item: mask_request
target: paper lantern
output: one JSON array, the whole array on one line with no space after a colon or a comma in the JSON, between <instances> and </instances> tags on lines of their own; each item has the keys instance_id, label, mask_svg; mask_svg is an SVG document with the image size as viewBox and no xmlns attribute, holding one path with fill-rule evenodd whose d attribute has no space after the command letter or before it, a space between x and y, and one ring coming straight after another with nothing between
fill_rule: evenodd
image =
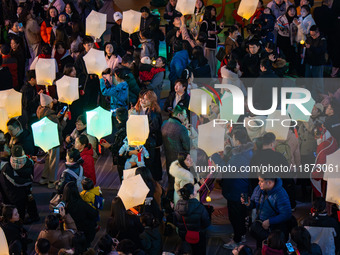
<instances>
[{"instance_id":1,"label":"paper lantern","mask_svg":"<svg viewBox=\"0 0 340 255\"><path fill-rule=\"evenodd\" d=\"M112 113L109 111L105 110L101 107L100 106L90 111L86 111L87 123L87 133L95 137L99 140L103 137L104 137L111 134L112 132Z\"/></svg>"},{"instance_id":2,"label":"paper lantern","mask_svg":"<svg viewBox=\"0 0 340 255\"><path fill-rule=\"evenodd\" d=\"M230 121L237 122L237 121L240 116L241 115L236 114L236 116L233 112L233 97L231 93L229 92L225 92L221 100L222 102L222 106L220 103L220 118L223 119Z\"/></svg>"},{"instance_id":3,"label":"paper lantern","mask_svg":"<svg viewBox=\"0 0 340 255\"><path fill-rule=\"evenodd\" d=\"M133 145L136 146L140 145L144 145L149 135L149 124L147 115L130 115L126 125L127 135L129 145Z\"/></svg>"},{"instance_id":4,"label":"paper lantern","mask_svg":"<svg viewBox=\"0 0 340 255\"><path fill-rule=\"evenodd\" d=\"M295 104L289 104L287 110L288 113L290 114L291 118L297 121L299 121L308 122L310 117L309 115L305 115ZM311 96L310 99L308 102L301 104L311 113L315 103L314 99ZM306 94L293 92L291 95L291 99L301 99L305 97L305 95Z\"/></svg>"},{"instance_id":5,"label":"paper lantern","mask_svg":"<svg viewBox=\"0 0 340 255\"><path fill-rule=\"evenodd\" d=\"M149 191L150 191L148 187L145 183L142 177L139 174L122 181L122 184L118 192L117 196L121 198L124 205L126 209L127 210L136 206L143 204Z\"/></svg>"},{"instance_id":6,"label":"paper lantern","mask_svg":"<svg viewBox=\"0 0 340 255\"><path fill-rule=\"evenodd\" d=\"M340 188L339 181L340 183L340 178L329 178L327 181L327 182L326 201L332 203L336 203L334 204L340 205Z\"/></svg>"},{"instance_id":7,"label":"paper lantern","mask_svg":"<svg viewBox=\"0 0 340 255\"><path fill-rule=\"evenodd\" d=\"M86 35L91 36L92 36L95 38L100 38L105 31L106 29L107 14L103 14L92 10L90 14L87 16L86 21Z\"/></svg>"},{"instance_id":8,"label":"paper lantern","mask_svg":"<svg viewBox=\"0 0 340 255\"><path fill-rule=\"evenodd\" d=\"M5 235L4 232L0 226L0 255L9 255L9 250L7 240Z\"/></svg>"},{"instance_id":9,"label":"paper lantern","mask_svg":"<svg viewBox=\"0 0 340 255\"><path fill-rule=\"evenodd\" d=\"M205 151L208 156L210 156L215 153L217 152L224 151L224 139L225 129L220 125L213 126L214 122L212 121L205 124L201 125L198 126L198 148L199 148Z\"/></svg>"},{"instance_id":10,"label":"paper lantern","mask_svg":"<svg viewBox=\"0 0 340 255\"><path fill-rule=\"evenodd\" d=\"M5 133L9 132L8 131L7 127L7 123L9 119L8 118L8 114L6 109L2 107L0 109L0 130L4 132Z\"/></svg>"},{"instance_id":11,"label":"paper lantern","mask_svg":"<svg viewBox=\"0 0 340 255\"><path fill-rule=\"evenodd\" d=\"M177 1L176 10L181 13L183 14L181 15L187 15L194 14L195 8L195 6L196 0L179 0Z\"/></svg>"},{"instance_id":12,"label":"paper lantern","mask_svg":"<svg viewBox=\"0 0 340 255\"><path fill-rule=\"evenodd\" d=\"M132 10L127 11L123 12L122 29L124 31L129 34L132 34L139 31L140 29L141 16L141 12L139 12Z\"/></svg>"},{"instance_id":13,"label":"paper lantern","mask_svg":"<svg viewBox=\"0 0 340 255\"><path fill-rule=\"evenodd\" d=\"M192 89L190 93L190 99L189 106L189 110L193 112L197 115L201 115L201 114L205 115L209 113L208 106L211 104L212 100L212 99L208 93L201 89Z\"/></svg>"},{"instance_id":14,"label":"paper lantern","mask_svg":"<svg viewBox=\"0 0 340 255\"><path fill-rule=\"evenodd\" d=\"M276 138L276 140L286 141L288 136L289 128L290 122L289 121L285 121L284 124L286 126L283 126L281 122L284 120L290 120L290 117L287 115L281 115L281 111L280 110L276 110L276 111L268 116L266 123L265 130L267 132L271 132L275 134ZM274 121L269 121L267 120L272 120L270 119L277 119Z\"/></svg>"},{"instance_id":15,"label":"paper lantern","mask_svg":"<svg viewBox=\"0 0 340 255\"><path fill-rule=\"evenodd\" d=\"M35 68L36 76L36 80L38 85L52 85L53 82L56 78L56 62L54 58L49 59L39 58L36 64Z\"/></svg>"},{"instance_id":16,"label":"paper lantern","mask_svg":"<svg viewBox=\"0 0 340 255\"><path fill-rule=\"evenodd\" d=\"M331 178L340 178L340 173L339 173L337 168L339 164L340 155L340 151L338 148L338 150L331 154L326 156L326 164L324 165L323 174L323 179L326 181Z\"/></svg>"},{"instance_id":17,"label":"paper lantern","mask_svg":"<svg viewBox=\"0 0 340 255\"><path fill-rule=\"evenodd\" d=\"M89 74L96 74L99 76L101 76L101 74L104 70L108 68L108 66L105 57L104 51L97 50L92 48L83 58L84 61L86 66L87 72Z\"/></svg>"},{"instance_id":18,"label":"paper lantern","mask_svg":"<svg viewBox=\"0 0 340 255\"><path fill-rule=\"evenodd\" d=\"M53 122L46 117L44 117L44 118L37 122L33 124L32 125L34 144L39 147L45 151L47 151L55 147L60 145L59 139L58 124Z\"/></svg>"},{"instance_id":19,"label":"paper lantern","mask_svg":"<svg viewBox=\"0 0 340 255\"><path fill-rule=\"evenodd\" d=\"M65 103L69 105L74 101L78 99L79 99L79 88L78 90L79 79L77 78L72 77L64 75L62 78L56 81L56 85L58 97L58 101Z\"/></svg>"},{"instance_id":20,"label":"paper lantern","mask_svg":"<svg viewBox=\"0 0 340 255\"><path fill-rule=\"evenodd\" d=\"M247 20L250 19L255 12L257 8L259 0L241 0L237 13L240 16Z\"/></svg>"},{"instance_id":21,"label":"paper lantern","mask_svg":"<svg viewBox=\"0 0 340 255\"><path fill-rule=\"evenodd\" d=\"M5 108L8 114L8 118L16 117L22 115L22 93L18 92L13 89L9 89L11 90L6 90L0 91L0 107Z\"/></svg>"},{"instance_id":22,"label":"paper lantern","mask_svg":"<svg viewBox=\"0 0 340 255\"><path fill-rule=\"evenodd\" d=\"M124 169L123 174L123 179L125 180L134 176L135 176L135 173L137 168L133 168L131 169Z\"/></svg>"}]
</instances>

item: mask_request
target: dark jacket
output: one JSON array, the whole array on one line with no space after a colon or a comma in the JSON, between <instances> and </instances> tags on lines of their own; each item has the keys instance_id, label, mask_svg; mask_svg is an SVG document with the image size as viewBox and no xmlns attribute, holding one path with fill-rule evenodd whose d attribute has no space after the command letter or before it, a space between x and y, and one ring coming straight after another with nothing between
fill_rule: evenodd
<instances>
[{"instance_id":1,"label":"dark jacket","mask_svg":"<svg viewBox=\"0 0 340 255\"><path fill-rule=\"evenodd\" d=\"M107 233L113 238L117 238L120 241L125 239L129 239L133 241L135 244L137 249L138 248L142 248L141 243L139 236L144 230L143 226L140 222L139 218L137 216L133 215L126 214L126 225L125 229L121 228L119 229L113 226L113 219L110 217L107 222L106 229Z\"/></svg>"},{"instance_id":2,"label":"dark jacket","mask_svg":"<svg viewBox=\"0 0 340 255\"><path fill-rule=\"evenodd\" d=\"M161 130L162 134L163 142L166 158L166 166L169 170L170 165L173 161L177 160L179 151L180 152L184 151L189 152L190 148L190 140L189 136L188 131L184 125L183 126L181 122L178 118L171 117L163 123Z\"/></svg>"},{"instance_id":3,"label":"dark jacket","mask_svg":"<svg viewBox=\"0 0 340 255\"><path fill-rule=\"evenodd\" d=\"M77 176L79 176L81 167L79 163L71 164L65 163L66 169L62 172L61 177L58 184L56 188L58 193L59 194L63 194L64 188L66 184L70 182L74 182L77 183L77 179L67 172L66 171L66 170L70 170L74 172Z\"/></svg>"},{"instance_id":4,"label":"dark jacket","mask_svg":"<svg viewBox=\"0 0 340 255\"><path fill-rule=\"evenodd\" d=\"M169 21L169 26L172 27L173 27L173 22L176 17L180 17L183 15L174 8L176 7L173 7L170 3L169 1L165 7L164 16L163 16L165 20ZM172 15L169 14L172 13Z\"/></svg>"},{"instance_id":5,"label":"dark jacket","mask_svg":"<svg viewBox=\"0 0 340 255\"><path fill-rule=\"evenodd\" d=\"M242 193L249 194L250 188L250 182L246 173L240 173L239 174L241 178L236 178L238 179L233 178L227 179L229 178L222 178L222 194L228 201L232 201L239 202ZM236 167L238 172L242 166L249 166L253 153L252 151L253 147L253 143L246 143L248 144L241 145L232 149L232 155L230 159L227 164L228 165ZM213 162L216 164L220 165L224 163L219 156L220 162Z\"/></svg>"},{"instance_id":6,"label":"dark jacket","mask_svg":"<svg viewBox=\"0 0 340 255\"><path fill-rule=\"evenodd\" d=\"M149 127L149 136L145 144L145 146L148 150L152 148L158 147L158 146L162 145L162 135L161 130L162 122L162 118L161 114L150 110L151 109L147 109L146 112L147 117L148 115Z\"/></svg>"},{"instance_id":7,"label":"dark jacket","mask_svg":"<svg viewBox=\"0 0 340 255\"><path fill-rule=\"evenodd\" d=\"M330 8L325 5L323 5L315 8L313 13L315 22L316 24L319 28L321 33L325 34L327 37L332 31L333 26L332 21L333 23L332 11Z\"/></svg>"},{"instance_id":8,"label":"dark jacket","mask_svg":"<svg viewBox=\"0 0 340 255\"><path fill-rule=\"evenodd\" d=\"M37 109L40 103L40 98L39 94L38 94L35 86L31 86L27 81L24 86L22 88L22 108L25 113L26 113L28 118L32 117L33 114L36 114Z\"/></svg>"},{"instance_id":9,"label":"dark jacket","mask_svg":"<svg viewBox=\"0 0 340 255\"><path fill-rule=\"evenodd\" d=\"M188 65L189 63L189 58L188 51L186 50L180 50L182 51L175 52L172 59L170 64L170 68L169 79L172 85L174 85L175 81L180 78L183 71Z\"/></svg>"},{"instance_id":10,"label":"dark jacket","mask_svg":"<svg viewBox=\"0 0 340 255\"><path fill-rule=\"evenodd\" d=\"M128 84L129 90L128 94L129 100L129 104L131 104L135 105L137 103L139 95L140 89L134 76L132 72L130 71L128 74L128 79L126 81Z\"/></svg>"},{"instance_id":11,"label":"dark jacket","mask_svg":"<svg viewBox=\"0 0 340 255\"><path fill-rule=\"evenodd\" d=\"M242 77L247 78L254 78L259 76L260 74L260 66L261 54L259 51L258 53L254 55L249 53L245 55L242 61L241 68L241 70L243 73Z\"/></svg>"},{"instance_id":12,"label":"dark jacket","mask_svg":"<svg viewBox=\"0 0 340 255\"><path fill-rule=\"evenodd\" d=\"M3 174L10 183L14 186L19 188L20 187L27 187L31 185L32 185L33 180L34 168L34 164L32 160L28 158L26 158L26 162L23 166L19 168L15 168L11 163L7 163L3 168Z\"/></svg>"},{"instance_id":13,"label":"dark jacket","mask_svg":"<svg viewBox=\"0 0 340 255\"><path fill-rule=\"evenodd\" d=\"M207 20L203 20L203 21L200 27L199 33L205 33L207 36L206 48L215 49L217 48L217 44L218 38L217 34L210 34L210 32L218 31L216 32L220 33L222 30L219 25L218 27L216 21Z\"/></svg>"},{"instance_id":14,"label":"dark jacket","mask_svg":"<svg viewBox=\"0 0 340 255\"><path fill-rule=\"evenodd\" d=\"M263 221L269 219L270 225L282 224L288 221L291 217L291 207L288 195L284 188L282 186L282 180L279 178L277 178L274 186L271 190L266 192L260 189L260 185L256 187L251 197L251 202L250 207L253 208L255 207L258 211L258 218Z\"/></svg>"},{"instance_id":15,"label":"dark jacket","mask_svg":"<svg viewBox=\"0 0 340 255\"><path fill-rule=\"evenodd\" d=\"M23 148L26 155L34 155L34 143L32 134L27 130L25 128L22 133L17 137L13 138L11 138L10 144L11 146L16 145L21 145Z\"/></svg>"},{"instance_id":16,"label":"dark jacket","mask_svg":"<svg viewBox=\"0 0 340 255\"><path fill-rule=\"evenodd\" d=\"M129 47L130 46L129 41L129 34L123 31L122 32L121 25L116 24L115 22L111 28L111 33L110 42L114 42L117 44L118 48L118 55L123 56L124 56L126 51Z\"/></svg>"},{"instance_id":17,"label":"dark jacket","mask_svg":"<svg viewBox=\"0 0 340 255\"><path fill-rule=\"evenodd\" d=\"M17 242L21 243L21 245L26 242L25 238L22 237L22 234L25 233L27 234L27 232L19 222L13 223L10 222L6 223L0 222L0 226L4 232L7 242L9 246L13 245L13 243L17 241ZM12 251L10 247L10 254L21 254L17 249L13 250Z\"/></svg>"},{"instance_id":18,"label":"dark jacket","mask_svg":"<svg viewBox=\"0 0 340 255\"><path fill-rule=\"evenodd\" d=\"M312 243L311 246L311 252L305 251L300 251L299 249L300 255L322 255L322 251L319 245L315 243Z\"/></svg>"},{"instance_id":19,"label":"dark jacket","mask_svg":"<svg viewBox=\"0 0 340 255\"><path fill-rule=\"evenodd\" d=\"M173 109L175 108L173 104L176 97L176 92L174 91L172 92L170 92L170 93L164 104L164 111L169 112L168 108L171 107ZM180 101L176 104L178 105L187 109L188 109L190 100L190 96L189 96L186 91L181 97Z\"/></svg>"},{"instance_id":20,"label":"dark jacket","mask_svg":"<svg viewBox=\"0 0 340 255\"><path fill-rule=\"evenodd\" d=\"M206 209L198 200L194 198L195 199L183 200L179 200L177 203L175 208L174 223L178 228L178 233L181 238L184 239L186 234L186 228L191 231L198 231L204 233L205 229L210 226L211 222L208 213ZM182 216L184 217L185 225L184 224Z\"/></svg>"},{"instance_id":21,"label":"dark jacket","mask_svg":"<svg viewBox=\"0 0 340 255\"><path fill-rule=\"evenodd\" d=\"M325 123L324 124L326 128L337 141L338 144L340 144L340 119L335 113L334 115L326 117Z\"/></svg>"},{"instance_id":22,"label":"dark jacket","mask_svg":"<svg viewBox=\"0 0 340 255\"><path fill-rule=\"evenodd\" d=\"M1 82L0 91L10 89L14 88L13 87L13 81L12 76L8 67L1 67L0 65L0 78Z\"/></svg>"},{"instance_id":23,"label":"dark jacket","mask_svg":"<svg viewBox=\"0 0 340 255\"><path fill-rule=\"evenodd\" d=\"M259 110L266 110L271 108L273 99L272 98L273 92L273 88L278 88L278 94L280 91L280 86L278 77L273 70L269 70L265 72L261 72L259 77L255 80L255 83L253 87L253 99L254 107ZM278 97L278 103L279 101L279 97Z\"/></svg>"},{"instance_id":24,"label":"dark jacket","mask_svg":"<svg viewBox=\"0 0 340 255\"><path fill-rule=\"evenodd\" d=\"M198 60L195 59L190 62L189 67L193 73L194 77L197 78L210 78L211 76L211 72L210 67L207 61L206 62L204 65L199 65Z\"/></svg>"},{"instance_id":25,"label":"dark jacket","mask_svg":"<svg viewBox=\"0 0 340 255\"><path fill-rule=\"evenodd\" d=\"M98 211L96 210L87 203L80 198L76 200L69 202L66 205L66 213L70 214L70 215L73 219L76 225L78 231L83 231L86 237L88 244L89 247L94 238L96 233L95 228L97 224L98 216Z\"/></svg>"},{"instance_id":26,"label":"dark jacket","mask_svg":"<svg viewBox=\"0 0 340 255\"><path fill-rule=\"evenodd\" d=\"M327 42L325 38L320 35L318 38L314 39L309 36L308 36L305 43L310 45L310 48L306 48L305 63L310 65L313 66L319 66L324 65L326 64L326 60L325 55L327 51Z\"/></svg>"},{"instance_id":27,"label":"dark jacket","mask_svg":"<svg viewBox=\"0 0 340 255\"><path fill-rule=\"evenodd\" d=\"M142 247L143 250L149 255L158 255L162 253L162 237L160 233L158 228L155 228L145 227L145 229L143 233L139 236L141 241Z\"/></svg>"}]
</instances>

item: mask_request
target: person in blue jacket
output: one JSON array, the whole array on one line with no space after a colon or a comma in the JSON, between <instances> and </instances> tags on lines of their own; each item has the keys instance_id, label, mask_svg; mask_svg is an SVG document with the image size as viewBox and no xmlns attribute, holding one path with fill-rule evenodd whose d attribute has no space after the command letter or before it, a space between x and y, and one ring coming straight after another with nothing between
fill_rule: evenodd
<instances>
[{"instance_id":1,"label":"person in blue jacket","mask_svg":"<svg viewBox=\"0 0 340 255\"><path fill-rule=\"evenodd\" d=\"M188 66L189 62L189 54L187 50L183 48L183 41L178 39L176 39L173 46L174 54L170 64L170 68L169 79L171 83L171 92L174 91L175 81L180 78L184 69Z\"/></svg>"},{"instance_id":2,"label":"person in blue jacket","mask_svg":"<svg viewBox=\"0 0 340 255\"><path fill-rule=\"evenodd\" d=\"M111 69L109 68L105 70L102 73L103 78L100 79L100 89L103 96L107 96L111 97L110 108L114 115L115 115L116 110L121 107L128 108L128 85L126 81L129 77L128 76L128 72L123 68L116 69L114 72L114 75L117 82L117 85L113 84L112 77L110 74L111 73Z\"/></svg>"},{"instance_id":3,"label":"person in blue jacket","mask_svg":"<svg viewBox=\"0 0 340 255\"><path fill-rule=\"evenodd\" d=\"M240 199L242 194L250 194L250 183L247 173L243 173L239 171L242 166L249 166L253 153L254 144L250 142L247 134L244 129L235 129L232 135L233 143L232 155L227 164L228 165L236 167L239 172L237 178L222 178L221 188L222 186L222 194L228 201L228 215L234 231L234 235L233 240L223 246L224 248L233 249L240 244L241 241L244 242L246 232L245 219L247 215L247 210L246 206L242 204ZM226 165L221 157L216 152L212 157L214 164L222 166Z\"/></svg>"}]
</instances>

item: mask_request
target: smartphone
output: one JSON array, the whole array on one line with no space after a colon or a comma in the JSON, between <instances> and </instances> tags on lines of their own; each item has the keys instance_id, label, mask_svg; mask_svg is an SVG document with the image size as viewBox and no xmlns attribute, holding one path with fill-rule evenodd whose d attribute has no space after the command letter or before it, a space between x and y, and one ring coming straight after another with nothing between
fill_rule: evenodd
<instances>
[{"instance_id":1,"label":"smartphone","mask_svg":"<svg viewBox=\"0 0 340 255\"><path fill-rule=\"evenodd\" d=\"M61 115L64 114L67 108L67 105L66 107L65 105L60 113Z\"/></svg>"},{"instance_id":2,"label":"smartphone","mask_svg":"<svg viewBox=\"0 0 340 255\"><path fill-rule=\"evenodd\" d=\"M21 27L22 29L23 25L22 23L18 23L20 29Z\"/></svg>"},{"instance_id":3,"label":"smartphone","mask_svg":"<svg viewBox=\"0 0 340 255\"><path fill-rule=\"evenodd\" d=\"M290 243L286 243L286 248L287 246L288 252L290 252L291 253L295 251L292 244Z\"/></svg>"},{"instance_id":4,"label":"smartphone","mask_svg":"<svg viewBox=\"0 0 340 255\"><path fill-rule=\"evenodd\" d=\"M55 214L59 214L60 212L59 208L55 207L53 209L53 213Z\"/></svg>"}]
</instances>

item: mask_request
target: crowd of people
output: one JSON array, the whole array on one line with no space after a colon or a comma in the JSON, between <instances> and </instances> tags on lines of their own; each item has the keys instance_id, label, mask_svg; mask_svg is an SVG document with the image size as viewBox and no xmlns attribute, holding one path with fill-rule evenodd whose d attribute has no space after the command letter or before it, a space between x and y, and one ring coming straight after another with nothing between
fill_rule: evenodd
<instances>
[{"instance_id":1,"label":"crowd of people","mask_svg":"<svg viewBox=\"0 0 340 255\"><path fill-rule=\"evenodd\" d=\"M340 86L324 82L324 76L334 79L340 75L340 1L323 0L321 6L314 7L314 0L272 0L266 5L260 0L254 14L248 23L234 12L235 24L228 26L217 20L217 10L213 5L205 6L203 0L196 0L194 15L184 16L176 10L177 0L169 0L164 11L165 31L160 25L162 19L145 6L141 8L140 31L130 35L122 29L122 12L114 12L109 37L94 38L85 34L86 19L92 10L99 11L104 3L100 0L63 1L31 0L24 1L2 0L0 4L0 91L13 89L22 93L22 116L9 119L6 130L0 131L0 176L1 210L0 225L6 237L10 254L27 254L30 243L35 241L35 254L162 254L164 237L176 231L182 243L168 252L179 254L207 254L207 231L211 225L212 207L208 205L210 191L217 185L227 201L228 217L233 229L232 240L222 246L236 255L299 254L303 255L340 254L338 207L326 201L327 182L319 175L301 179L260 176L256 180L242 174L234 178L212 179L210 175L194 172L195 166L232 166L238 169L245 166L301 166L326 164L327 156L337 152L340 142ZM248 88L253 88L253 104L257 110L266 110L272 106L272 88L289 86L303 87L311 92L315 103L308 122L298 121L296 126L289 129L286 140L281 140L260 126L225 125L224 150L210 156L198 146L198 126L219 118L220 114L217 98L209 106L209 113L201 115L189 110L192 91L203 86L196 78L210 78L213 85L225 79L241 89L246 97ZM104 198L96 177L96 162L103 150L110 150L121 183L126 169L135 168L149 189L144 204L134 208L126 208L123 199L118 196L111 201L111 213L105 227L99 225ZM39 183L51 190L50 213L45 219L45 224L37 240L30 240L25 225L41 221L33 189L33 178L36 164L45 164ZM100 140L88 134L86 112L100 106L112 112L112 134L109 138ZM45 117L57 124L59 145L45 152L34 145L31 125ZM128 144L126 123L131 115L146 115L149 123L149 135L143 147ZM64 76L79 78L79 98L69 106L58 101L56 82ZM37 84L36 65L39 59L54 59L56 63L56 80L48 86ZM104 51L108 68L100 76L87 72L85 55L94 48ZM297 185L301 185L302 200L313 203L311 213L301 222L295 218ZM284 77L297 78L315 78L312 82L280 83L263 83L263 78L279 79ZM246 113L238 119L258 121L262 116L254 116L245 104ZM101 226L106 231L94 248L92 243ZM170 91L166 99L162 98L165 80L170 81ZM165 40L167 57L160 56L160 45ZM256 251L249 247L249 234L256 240ZM60 160L66 162L61 176L57 176ZM216 89L215 97L221 97L229 91ZM162 167L163 155L165 159L165 180ZM309 186L312 186L313 201L310 200Z\"/></svg>"}]
</instances>

